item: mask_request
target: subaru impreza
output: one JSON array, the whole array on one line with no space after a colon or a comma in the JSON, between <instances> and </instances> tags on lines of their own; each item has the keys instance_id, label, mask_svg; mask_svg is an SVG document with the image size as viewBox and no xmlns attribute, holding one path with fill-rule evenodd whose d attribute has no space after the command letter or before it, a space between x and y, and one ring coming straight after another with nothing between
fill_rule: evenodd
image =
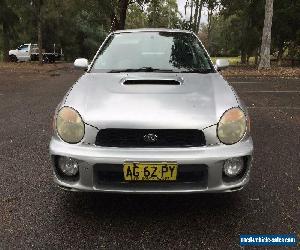
<instances>
[{"instance_id":1,"label":"subaru impreza","mask_svg":"<svg viewBox=\"0 0 300 250\"><path fill-rule=\"evenodd\" d=\"M54 115L54 131L50 144L50 153L53 163L54 181L63 189L73 191L127 192L154 193L207 192L228 192L242 189L249 182L253 148L250 132L250 121L247 109L232 87L218 72L229 65L226 59L218 59L214 65L198 37L190 31L162 29L119 30L109 34L89 64L87 59L81 58L75 60L74 66L85 69L84 73L73 85L59 104Z\"/></svg>"}]
</instances>

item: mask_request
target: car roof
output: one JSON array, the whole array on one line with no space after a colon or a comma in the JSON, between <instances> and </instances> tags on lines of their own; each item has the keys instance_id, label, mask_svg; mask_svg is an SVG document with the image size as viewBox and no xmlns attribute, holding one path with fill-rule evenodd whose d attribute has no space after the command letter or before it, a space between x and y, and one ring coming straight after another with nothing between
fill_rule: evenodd
<instances>
[{"instance_id":1,"label":"car roof","mask_svg":"<svg viewBox=\"0 0 300 250\"><path fill-rule=\"evenodd\" d=\"M130 33L147 32L170 32L187 33L192 33L191 31L187 30L175 29L159 28L143 28L139 29L133 29L119 30L112 32L116 34L123 33Z\"/></svg>"}]
</instances>

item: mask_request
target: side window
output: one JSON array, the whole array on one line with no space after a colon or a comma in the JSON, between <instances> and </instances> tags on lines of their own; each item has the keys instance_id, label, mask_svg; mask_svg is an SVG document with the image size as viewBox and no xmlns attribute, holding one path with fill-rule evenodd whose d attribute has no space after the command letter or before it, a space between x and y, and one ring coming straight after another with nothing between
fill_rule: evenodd
<instances>
[{"instance_id":1,"label":"side window","mask_svg":"<svg viewBox=\"0 0 300 250\"><path fill-rule=\"evenodd\" d=\"M198 67L203 68L210 68L210 66L209 59L207 58L203 49L200 45L198 41L194 41L194 48L196 49L195 53L197 54L198 63Z\"/></svg>"},{"instance_id":2,"label":"side window","mask_svg":"<svg viewBox=\"0 0 300 250\"><path fill-rule=\"evenodd\" d=\"M24 51L28 51L28 47L30 46L26 45L21 45L18 49L18 50L26 52Z\"/></svg>"}]
</instances>

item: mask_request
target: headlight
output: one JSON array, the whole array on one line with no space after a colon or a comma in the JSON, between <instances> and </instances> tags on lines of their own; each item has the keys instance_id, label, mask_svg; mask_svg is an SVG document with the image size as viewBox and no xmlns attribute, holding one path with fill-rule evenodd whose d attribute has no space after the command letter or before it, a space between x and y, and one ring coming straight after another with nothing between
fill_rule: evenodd
<instances>
[{"instance_id":1,"label":"headlight","mask_svg":"<svg viewBox=\"0 0 300 250\"><path fill-rule=\"evenodd\" d=\"M217 130L217 134L220 141L225 144L232 144L236 143L242 139L245 133L247 128L246 123L246 118L244 112L239 108L233 108L226 111L221 118L218 124Z\"/></svg>"},{"instance_id":2,"label":"headlight","mask_svg":"<svg viewBox=\"0 0 300 250\"><path fill-rule=\"evenodd\" d=\"M61 108L57 115L56 122L56 129L58 134L63 141L70 143L77 143L81 141L84 135L84 131L85 129L84 124L81 117L77 111L72 108L68 107L65 107Z\"/></svg>"}]
</instances>

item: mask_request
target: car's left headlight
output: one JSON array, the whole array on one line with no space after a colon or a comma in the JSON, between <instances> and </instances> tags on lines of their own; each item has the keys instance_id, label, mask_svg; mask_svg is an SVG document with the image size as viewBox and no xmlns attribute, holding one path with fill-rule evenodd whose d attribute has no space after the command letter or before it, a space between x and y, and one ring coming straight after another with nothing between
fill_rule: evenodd
<instances>
[{"instance_id":1,"label":"car's left headlight","mask_svg":"<svg viewBox=\"0 0 300 250\"><path fill-rule=\"evenodd\" d=\"M217 134L220 141L225 144L233 144L239 142L244 136L247 130L247 122L246 117L243 111L239 108L232 108L228 110L222 115L222 116L218 124L217 129Z\"/></svg>"},{"instance_id":2,"label":"car's left headlight","mask_svg":"<svg viewBox=\"0 0 300 250\"><path fill-rule=\"evenodd\" d=\"M58 111L56 119L56 128L57 132L61 139L68 143L77 143L81 141L84 136L85 127L82 119L78 112L74 109L70 107L63 107Z\"/></svg>"}]
</instances>

